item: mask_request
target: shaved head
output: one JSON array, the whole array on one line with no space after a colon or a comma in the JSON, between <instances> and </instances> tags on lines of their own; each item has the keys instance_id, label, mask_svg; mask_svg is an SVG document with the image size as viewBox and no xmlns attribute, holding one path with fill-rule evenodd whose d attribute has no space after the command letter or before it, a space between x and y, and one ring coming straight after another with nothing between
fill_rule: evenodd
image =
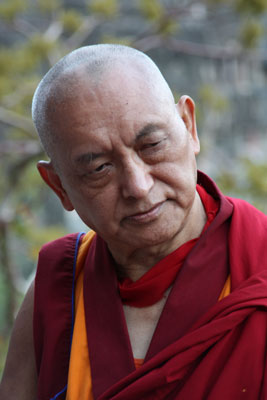
<instances>
[{"instance_id":1,"label":"shaved head","mask_svg":"<svg viewBox=\"0 0 267 400\"><path fill-rule=\"evenodd\" d=\"M157 254L169 253L185 241L198 236L202 229L202 222L200 229L193 223L195 214L200 212L202 218L201 200L196 195L196 154L200 151L196 127L193 101L187 96L182 96L176 105L170 89L155 63L143 53L125 46L111 45L86 46L71 53L57 63L47 74L38 87L33 100L33 118L44 147L51 160L38 162L37 166L41 176L61 200L63 207L69 211L75 209L82 220L108 243L111 253L120 264L144 247L157 248ZM121 260L122 247L124 254Z\"/></svg>"},{"instance_id":2,"label":"shaved head","mask_svg":"<svg viewBox=\"0 0 267 400\"><path fill-rule=\"evenodd\" d=\"M154 91L156 96L166 100L166 96L174 105L173 97L168 85L154 62L147 56L143 53L137 50L126 46L103 44L101 45L85 46L70 53L63 58L48 71L38 86L34 95L32 107L32 117L42 144L49 157L55 162L55 150L60 141L64 140L64 137L58 135L57 128L53 122L53 116L57 111L58 106L63 107L68 100L78 98L79 90L85 79L91 88L97 87L103 83L106 85L112 84L112 77L119 74L125 77L131 76L135 80L141 80ZM123 90L123 87L118 87L117 90Z\"/></svg>"}]
</instances>

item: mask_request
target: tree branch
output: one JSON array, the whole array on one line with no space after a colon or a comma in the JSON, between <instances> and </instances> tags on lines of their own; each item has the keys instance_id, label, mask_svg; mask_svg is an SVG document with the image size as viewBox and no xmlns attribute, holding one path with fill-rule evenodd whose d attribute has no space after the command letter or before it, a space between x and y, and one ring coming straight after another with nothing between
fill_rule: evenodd
<instances>
[{"instance_id":1,"label":"tree branch","mask_svg":"<svg viewBox=\"0 0 267 400\"><path fill-rule=\"evenodd\" d=\"M257 61L267 61L267 54L258 50L247 51L241 48L240 46L226 47L212 45L192 42L178 39L171 37L164 38L158 33L153 35L147 36L132 42L132 45L136 48L142 51L146 52L152 49L161 47L166 48L176 53L180 53L189 55L194 56L219 60L244 59L253 59Z\"/></svg>"},{"instance_id":2,"label":"tree branch","mask_svg":"<svg viewBox=\"0 0 267 400\"><path fill-rule=\"evenodd\" d=\"M177 39L169 37L169 38L163 40L163 45L170 50L181 53L190 55L213 59L223 60L238 59L253 59L259 61L267 61L267 54L258 50L250 51L242 49L240 46L226 47L191 42Z\"/></svg>"},{"instance_id":3,"label":"tree branch","mask_svg":"<svg viewBox=\"0 0 267 400\"><path fill-rule=\"evenodd\" d=\"M76 30L74 34L69 37L65 42L65 43L69 49L73 49L79 47L84 41L100 23L100 22L101 21L94 17L90 16L86 18L84 18L84 19L78 30Z\"/></svg>"},{"instance_id":4,"label":"tree branch","mask_svg":"<svg viewBox=\"0 0 267 400\"><path fill-rule=\"evenodd\" d=\"M27 117L21 115L13 111L5 109L5 108L0 106L0 122L2 122L13 127L18 128L22 130L26 133L27 133L27 136L36 138L36 131L34 127L34 125L31 119Z\"/></svg>"},{"instance_id":5,"label":"tree branch","mask_svg":"<svg viewBox=\"0 0 267 400\"><path fill-rule=\"evenodd\" d=\"M0 144L0 155L6 155L15 154L18 156L23 156L27 155L31 156L40 154L41 148L40 144L39 144L38 140L29 140L23 141L15 140L17 141L12 140L9 140L5 141L1 141Z\"/></svg>"},{"instance_id":6,"label":"tree branch","mask_svg":"<svg viewBox=\"0 0 267 400\"><path fill-rule=\"evenodd\" d=\"M7 293L6 297L5 318L5 322L6 326L4 328L6 332L9 332L13 324L14 315L16 307L15 294L15 286L13 280L13 275L11 269L11 264L9 256L8 241L8 224L4 221L0 220L0 265L5 281L5 288Z\"/></svg>"}]
</instances>

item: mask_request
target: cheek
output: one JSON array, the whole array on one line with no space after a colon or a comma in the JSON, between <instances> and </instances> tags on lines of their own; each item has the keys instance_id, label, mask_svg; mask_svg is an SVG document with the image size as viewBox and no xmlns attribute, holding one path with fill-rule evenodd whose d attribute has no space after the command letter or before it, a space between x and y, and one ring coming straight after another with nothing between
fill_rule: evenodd
<instances>
[{"instance_id":1,"label":"cheek","mask_svg":"<svg viewBox=\"0 0 267 400\"><path fill-rule=\"evenodd\" d=\"M77 212L83 221L91 228L98 231L101 226L101 230L111 224L115 220L118 200L114 192L110 189L106 188L101 190L94 191L88 190L78 190L76 189L72 199L74 207Z\"/></svg>"},{"instance_id":2,"label":"cheek","mask_svg":"<svg viewBox=\"0 0 267 400\"><path fill-rule=\"evenodd\" d=\"M195 157L192 157L188 155L182 155L177 157L177 154L172 154L168 157L168 161L160 164L153 167L153 174L158 180L163 182L175 188L184 188L184 186L190 186L195 184L197 174Z\"/></svg>"}]
</instances>

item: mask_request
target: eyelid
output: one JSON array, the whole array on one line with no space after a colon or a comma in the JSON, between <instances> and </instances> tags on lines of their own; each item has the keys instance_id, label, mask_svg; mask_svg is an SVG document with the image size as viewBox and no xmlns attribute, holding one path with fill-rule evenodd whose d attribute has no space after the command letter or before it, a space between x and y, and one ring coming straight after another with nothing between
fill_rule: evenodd
<instances>
[{"instance_id":1,"label":"eyelid","mask_svg":"<svg viewBox=\"0 0 267 400\"><path fill-rule=\"evenodd\" d=\"M164 142L166 139L166 137L156 140L153 140L149 142L145 143L145 141L141 147L141 149L147 149L155 147L160 144Z\"/></svg>"},{"instance_id":2,"label":"eyelid","mask_svg":"<svg viewBox=\"0 0 267 400\"><path fill-rule=\"evenodd\" d=\"M106 174L110 168L111 167L111 163L107 162L102 162L104 163L101 163L97 166L94 168L90 169L89 174L92 175L97 175ZM102 167L104 168L101 168ZM99 169L101 170L98 170Z\"/></svg>"}]
</instances>

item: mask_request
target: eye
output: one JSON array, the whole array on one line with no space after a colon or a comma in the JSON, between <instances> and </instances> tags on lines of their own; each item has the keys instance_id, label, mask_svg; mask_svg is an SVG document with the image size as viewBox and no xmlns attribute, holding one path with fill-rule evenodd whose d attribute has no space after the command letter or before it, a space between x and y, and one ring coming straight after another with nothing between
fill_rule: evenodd
<instances>
[{"instance_id":1,"label":"eye","mask_svg":"<svg viewBox=\"0 0 267 400\"><path fill-rule=\"evenodd\" d=\"M157 141L159 142L155 142L148 145L148 147L155 147L161 143L161 141Z\"/></svg>"},{"instance_id":2,"label":"eye","mask_svg":"<svg viewBox=\"0 0 267 400\"><path fill-rule=\"evenodd\" d=\"M144 150L159 146L162 141L156 141L158 142L147 143L142 146L142 150Z\"/></svg>"},{"instance_id":3,"label":"eye","mask_svg":"<svg viewBox=\"0 0 267 400\"><path fill-rule=\"evenodd\" d=\"M166 141L166 138L163 138L159 140L156 140L149 142L143 144L140 150L146 154L147 152L148 154L152 153L157 152L164 149Z\"/></svg>"},{"instance_id":4,"label":"eye","mask_svg":"<svg viewBox=\"0 0 267 400\"><path fill-rule=\"evenodd\" d=\"M107 163L103 164L94 169L93 172L100 172L105 168L107 164L105 164Z\"/></svg>"},{"instance_id":5,"label":"eye","mask_svg":"<svg viewBox=\"0 0 267 400\"><path fill-rule=\"evenodd\" d=\"M100 165L91 171L92 174L99 174L106 171L111 165L110 163L104 163Z\"/></svg>"}]
</instances>

